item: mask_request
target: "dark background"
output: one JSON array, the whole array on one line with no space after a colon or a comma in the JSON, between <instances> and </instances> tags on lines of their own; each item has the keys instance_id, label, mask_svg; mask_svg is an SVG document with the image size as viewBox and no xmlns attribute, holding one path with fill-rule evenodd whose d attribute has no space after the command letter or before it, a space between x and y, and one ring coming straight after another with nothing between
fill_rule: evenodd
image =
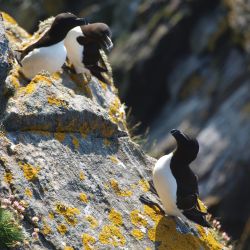
<instances>
[{"instance_id":1,"label":"dark background","mask_svg":"<svg viewBox=\"0 0 250 250\"><path fill-rule=\"evenodd\" d=\"M222 227L232 238L238 249L250 249L250 113L250 89L249 66L250 38L250 3L246 0L226 0L222 1L204 0L105 0L11 0L0 0L0 8L13 16L19 24L31 33L37 29L39 21L64 11L69 11L83 17L87 17L90 22L101 21L111 25L115 46L109 57L114 71L115 84L119 89L120 97L131 112L128 119L131 127L142 122L132 134L140 136L139 141L147 152L156 157L168 152L174 148L174 142L169 135L170 128L179 128L189 134L197 137L200 143L200 153L197 161L193 164L193 168L199 176L201 196L208 206L211 213L222 222Z\"/></svg>"}]
</instances>

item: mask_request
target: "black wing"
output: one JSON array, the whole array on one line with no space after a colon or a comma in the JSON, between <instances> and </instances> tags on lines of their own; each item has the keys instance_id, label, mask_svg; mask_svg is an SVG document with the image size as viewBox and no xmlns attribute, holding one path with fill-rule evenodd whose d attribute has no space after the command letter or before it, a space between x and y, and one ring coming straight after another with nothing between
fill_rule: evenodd
<instances>
[{"instance_id":1,"label":"black wing","mask_svg":"<svg viewBox=\"0 0 250 250\"><path fill-rule=\"evenodd\" d=\"M28 47L21 51L21 55L20 60L21 60L29 53L36 48L38 48L50 46L58 42L57 40L53 39L52 40L49 34L49 31L47 31L39 40L32 44L28 46Z\"/></svg>"}]
</instances>

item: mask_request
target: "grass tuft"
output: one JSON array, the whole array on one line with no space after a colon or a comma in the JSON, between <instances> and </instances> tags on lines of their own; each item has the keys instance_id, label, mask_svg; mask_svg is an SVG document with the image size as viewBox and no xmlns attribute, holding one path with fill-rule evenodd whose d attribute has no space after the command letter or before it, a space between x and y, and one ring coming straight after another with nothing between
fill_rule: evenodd
<instances>
[{"instance_id":1,"label":"grass tuft","mask_svg":"<svg viewBox=\"0 0 250 250\"><path fill-rule=\"evenodd\" d=\"M18 222L13 213L4 208L0 208L0 249L4 248L8 247L7 248L15 246L15 245L24 241L24 235L22 229L19 225Z\"/></svg>"}]
</instances>

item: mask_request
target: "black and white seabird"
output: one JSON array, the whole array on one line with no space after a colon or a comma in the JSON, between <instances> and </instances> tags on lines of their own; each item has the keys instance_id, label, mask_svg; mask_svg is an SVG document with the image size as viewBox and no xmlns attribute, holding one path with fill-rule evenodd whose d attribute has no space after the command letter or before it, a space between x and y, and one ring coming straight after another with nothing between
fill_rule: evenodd
<instances>
[{"instance_id":1,"label":"black and white seabird","mask_svg":"<svg viewBox=\"0 0 250 250\"><path fill-rule=\"evenodd\" d=\"M86 24L85 18L79 18L71 13L62 13L56 16L51 26L40 39L23 50L21 51L21 55L19 60L21 65L21 71L25 77L31 79L38 73L43 70L53 73L59 71L65 62L67 53L64 44L64 40L67 34L72 28Z\"/></svg>"},{"instance_id":2,"label":"black and white seabird","mask_svg":"<svg viewBox=\"0 0 250 250\"><path fill-rule=\"evenodd\" d=\"M104 23L94 23L92 24L88 24L80 27L76 27L70 30L65 40L65 46L67 50L67 55L69 60L73 65L75 70L78 74L86 72L86 68L96 77L100 80L105 82L105 78L100 74L103 72L108 72L107 68L104 68L98 65L98 63L101 58L100 48L109 51L112 49L113 45L111 38L111 31L108 25Z\"/></svg>"},{"instance_id":3,"label":"black and white seabird","mask_svg":"<svg viewBox=\"0 0 250 250\"><path fill-rule=\"evenodd\" d=\"M162 202L164 209L168 215L177 216L183 219L188 219L200 225L207 227L211 227L205 217L207 213L202 212L199 203L199 195L197 178L189 166L189 164L195 160L199 151L199 145L197 140L189 138L188 136L178 130L175 129L170 132L177 142L177 147L175 151L160 158L157 162L153 170L153 180L154 186Z\"/></svg>"}]
</instances>

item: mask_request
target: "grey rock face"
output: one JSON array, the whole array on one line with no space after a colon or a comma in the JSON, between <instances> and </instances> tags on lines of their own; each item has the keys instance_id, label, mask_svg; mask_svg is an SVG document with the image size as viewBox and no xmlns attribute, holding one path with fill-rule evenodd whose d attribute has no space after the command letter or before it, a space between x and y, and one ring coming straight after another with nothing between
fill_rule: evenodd
<instances>
[{"instance_id":1,"label":"grey rock face","mask_svg":"<svg viewBox=\"0 0 250 250\"><path fill-rule=\"evenodd\" d=\"M8 41L5 34L5 29L2 20L2 16L0 13L0 62L1 60L0 69L0 104L2 104L1 99L2 101L3 95L3 90L4 82L11 68L11 53L9 49L8 42ZM1 116L2 108L0 108L0 118Z\"/></svg>"},{"instance_id":2,"label":"grey rock face","mask_svg":"<svg viewBox=\"0 0 250 250\"><path fill-rule=\"evenodd\" d=\"M139 199L140 195L145 195L153 201L158 202L157 198L149 190L149 185L147 180L151 179L151 170L156 160L145 155L139 146L132 142L126 129L125 114L112 81L108 86L92 78L88 83L80 76L71 75L66 72L51 76L46 73L39 74L29 83L18 74L18 65L13 63L13 68L4 83L4 88L13 90L4 109L4 116L2 120L5 130L0 133L0 198L5 198L9 193L15 195L16 199L22 202L26 208L22 224L30 244L25 249L60 249L64 250L97 249L152 249L159 246L163 249L170 247L176 248L194 246L200 249L212 245L219 248L223 246L213 238L210 231L193 224L187 225L181 221L164 216L156 207L150 207L142 204ZM40 228L39 239L32 239L30 235L35 227ZM10 46L15 46L16 29L14 34L9 33ZM20 33L18 37L22 40L28 42L27 36ZM34 216L39 218L38 224L31 221ZM211 235L211 239L207 240L207 234Z\"/></svg>"}]
</instances>

